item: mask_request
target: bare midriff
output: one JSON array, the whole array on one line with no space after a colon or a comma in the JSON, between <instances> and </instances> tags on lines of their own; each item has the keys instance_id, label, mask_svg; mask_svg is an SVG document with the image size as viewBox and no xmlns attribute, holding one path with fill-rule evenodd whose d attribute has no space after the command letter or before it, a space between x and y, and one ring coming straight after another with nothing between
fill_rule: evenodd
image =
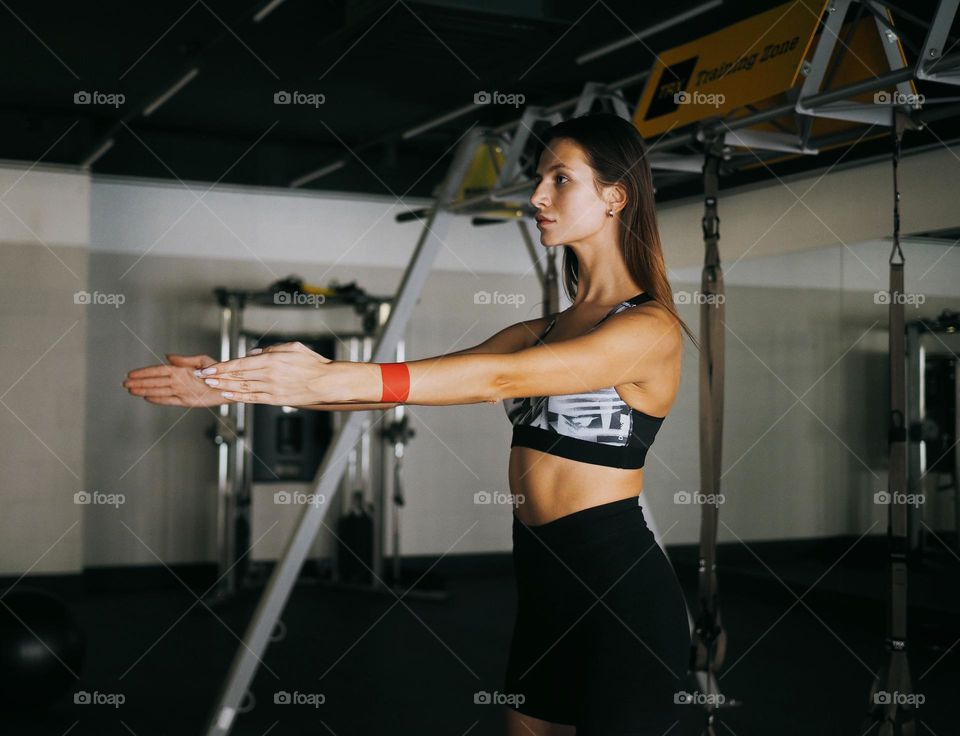
<instances>
[{"instance_id":1,"label":"bare midriff","mask_svg":"<svg viewBox=\"0 0 960 736\"><path fill-rule=\"evenodd\" d=\"M529 447L512 447L509 461L509 479L511 492L516 498L515 512L520 521L528 525L540 525L580 510L625 498L638 496L643 491L644 469L621 469L582 462L549 454Z\"/></svg>"}]
</instances>

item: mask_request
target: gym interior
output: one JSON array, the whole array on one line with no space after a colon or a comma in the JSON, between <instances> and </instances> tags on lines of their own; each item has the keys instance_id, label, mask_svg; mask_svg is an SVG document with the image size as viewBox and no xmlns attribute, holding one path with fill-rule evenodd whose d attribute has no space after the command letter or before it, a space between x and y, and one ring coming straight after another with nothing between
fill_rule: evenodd
<instances>
[{"instance_id":1,"label":"gym interior","mask_svg":"<svg viewBox=\"0 0 960 736\"><path fill-rule=\"evenodd\" d=\"M517 499L508 477L512 427L498 401L398 401L392 408L344 411L251 400L192 406L155 403L129 389L130 372L149 366L203 367L296 348L332 364L404 365L477 346L509 325L557 315L577 303L564 282L564 249L545 246L534 191L545 129L580 116L618 116L643 136L672 306L700 341L684 338L678 390L646 463L639 505L683 592L691 641L687 672L677 674L673 734L956 735L951 706L960 683L960 376L960 207L960 26L957 0L686 0L655 6L618 0L372 0L67 4L8 0L0 11L6 74L0 145L0 322L6 350L0 373L0 694L4 734L54 735L573 734L572 726L506 725L504 714L524 696L503 688L519 595L510 529ZM657 590L636 590L645 604L656 605Z\"/></svg>"}]
</instances>

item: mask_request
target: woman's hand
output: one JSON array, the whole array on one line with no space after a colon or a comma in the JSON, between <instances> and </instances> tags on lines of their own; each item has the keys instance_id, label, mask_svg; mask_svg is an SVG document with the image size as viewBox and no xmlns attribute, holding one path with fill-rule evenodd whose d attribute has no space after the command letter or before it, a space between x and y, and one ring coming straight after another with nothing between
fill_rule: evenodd
<instances>
[{"instance_id":1,"label":"woman's hand","mask_svg":"<svg viewBox=\"0 0 960 736\"><path fill-rule=\"evenodd\" d=\"M327 400L319 389L331 372L328 366L333 361L316 353L299 342L291 342L272 345L262 350L256 348L249 356L208 366L209 373L196 372L197 377L218 392L222 400L238 402L293 406L321 403Z\"/></svg>"},{"instance_id":2,"label":"woman's hand","mask_svg":"<svg viewBox=\"0 0 960 736\"><path fill-rule=\"evenodd\" d=\"M209 407L227 403L218 390L213 389L196 377L194 371L216 363L212 357L205 355L186 356L175 354L166 354L169 363L145 367L130 371L122 384L133 395L143 397L147 402L163 405L190 407Z\"/></svg>"}]
</instances>

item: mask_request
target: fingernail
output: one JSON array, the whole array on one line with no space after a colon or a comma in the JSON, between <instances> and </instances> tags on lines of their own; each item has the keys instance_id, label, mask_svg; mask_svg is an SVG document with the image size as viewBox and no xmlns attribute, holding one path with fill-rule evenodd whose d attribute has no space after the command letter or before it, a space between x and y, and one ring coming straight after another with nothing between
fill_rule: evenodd
<instances>
[{"instance_id":1,"label":"fingernail","mask_svg":"<svg viewBox=\"0 0 960 736\"><path fill-rule=\"evenodd\" d=\"M262 349L260 348L254 348L256 349L252 349L250 352L251 355L258 354L262 352Z\"/></svg>"},{"instance_id":2,"label":"fingernail","mask_svg":"<svg viewBox=\"0 0 960 736\"><path fill-rule=\"evenodd\" d=\"M199 377L203 376L201 370L197 369L198 370L194 370L194 376Z\"/></svg>"},{"instance_id":3,"label":"fingernail","mask_svg":"<svg viewBox=\"0 0 960 736\"><path fill-rule=\"evenodd\" d=\"M219 381L217 379L211 378L206 378L205 381L206 384L211 386L215 386L219 385Z\"/></svg>"},{"instance_id":4,"label":"fingernail","mask_svg":"<svg viewBox=\"0 0 960 736\"><path fill-rule=\"evenodd\" d=\"M209 375L217 372L215 367L209 367L202 370L202 375Z\"/></svg>"},{"instance_id":5,"label":"fingernail","mask_svg":"<svg viewBox=\"0 0 960 736\"><path fill-rule=\"evenodd\" d=\"M226 398L233 398L234 393L230 392L222 392L221 395Z\"/></svg>"}]
</instances>

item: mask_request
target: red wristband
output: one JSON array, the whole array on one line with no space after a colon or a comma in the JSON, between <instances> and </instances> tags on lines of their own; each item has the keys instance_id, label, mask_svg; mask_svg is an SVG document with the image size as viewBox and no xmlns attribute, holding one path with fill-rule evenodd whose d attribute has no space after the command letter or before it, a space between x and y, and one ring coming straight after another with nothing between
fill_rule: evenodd
<instances>
[{"instance_id":1,"label":"red wristband","mask_svg":"<svg viewBox=\"0 0 960 736\"><path fill-rule=\"evenodd\" d=\"M407 400L409 393L409 370L406 363L380 363L381 376L383 388L380 402L385 403L402 403Z\"/></svg>"}]
</instances>

